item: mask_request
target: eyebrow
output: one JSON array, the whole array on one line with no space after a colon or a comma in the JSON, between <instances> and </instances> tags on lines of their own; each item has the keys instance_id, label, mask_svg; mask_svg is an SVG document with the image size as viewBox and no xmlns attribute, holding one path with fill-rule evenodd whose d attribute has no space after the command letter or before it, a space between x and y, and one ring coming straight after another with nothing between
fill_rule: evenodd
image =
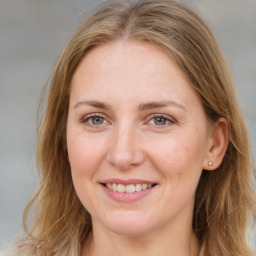
<instances>
[{"instance_id":1,"label":"eyebrow","mask_svg":"<svg viewBox=\"0 0 256 256\"><path fill-rule=\"evenodd\" d=\"M143 103L138 106L138 110L140 111L144 111L157 108L166 107L170 106L171 105L175 107L183 109L183 110L187 111L187 109L182 105L174 101L152 101L154 102ZM112 109L110 105L100 101L94 100L84 100L78 102L74 105L74 109L75 109L82 105L86 105L106 110Z\"/></svg>"},{"instance_id":2,"label":"eyebrow","mask_svg":"<svg viewBox=\"0 0 256 256\"><path fill-rule=\"evenodd\" d=\"M111 106L110 105L99 101L93 100L83 100L85 101L81 101L77 102L74 106L74 110L75 109L82 105L86 105L91 106L93 107L108 110L106 109L111 109Z\"/></svg>"},{"instance_id":3,"label":"eyebrow","mask_svg":"<svg viewBox=\"0 0 256 256\"><path fill-rule=\"evenodd\" d=\"M182 105L174 101L161 101L157 102L152 102L141 104L140 104L138 108L140 111L144 111L157 108L163 107L167 107L171 105L184 110L187 111L187 109Z\"/></svg>"}]
</instances>

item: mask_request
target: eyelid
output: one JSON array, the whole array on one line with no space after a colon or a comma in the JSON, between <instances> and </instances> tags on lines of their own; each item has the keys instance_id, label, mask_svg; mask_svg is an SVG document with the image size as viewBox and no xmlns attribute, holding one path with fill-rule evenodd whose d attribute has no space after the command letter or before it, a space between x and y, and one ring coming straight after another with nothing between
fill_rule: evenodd
<instances>
[{"instance_id":1,"label":"eyelid","mask_svg":"<svg viewBox=\"0 0 256 256\"><path fill-rule=\"evenodd\" d=\"M91 113L89 114L83 115L80 120L83 121L85 121L90 118L95 117L103 117L101 113Z\"/></svg>"},{"instance_id":2,"label":"eyelid","mask_svg":"<svg viewBox=\"0 0 256 256\"><path fill-rule=\"evenodd\" d=\"M155 118L159 117L164 119L168 121L169 122L168 124L160 125L153 125L156 126L159 128L162 128L173 124L177 122L178 121L174 120L176 119L168 115L160 113L154 113L150 115L149 114L147 121L148 122Z\"/></svg>"},{"instance_id":3,"label":"eyelid","mask_svg":"<svg viewBox=\"0 0 256 256\"><path fill-rule=\"evenodd\" d=\"M111 122L107 120L109 119L107 118L106 117L103 113L98 113L98 112L96 113L92 113L84 115L80 120L81 123L86 123L88 126L93 127L101 127L106 125L107 124L95 125L91 124L87 121L91 118L99 117L103 119L109 124L111 124Z\"/></svg>"},{"instance_id":4,"label":"eyelid","mask_svg":"<svg viewBox=\"0 0 256 256\"><path fill-rule=\"evenodd\" d=\"M109 119L106 115L102 113L96 112L97 113L92 113L84 115L80 120L80 122L86 124L86 125L91 127L100 128L107 125L112 124L109 120ZM158 118L162 118L168 121L168 123L163 125L159 125L153 124L151 125L160 129L163 128L164 128L173 124L177 123L176 119L168 115L160 113L151 113L147 118L145 123L147 124L148 123L155 118L160 117ZM107 123L100 124L98 125L91 124L87 121L91 118L96 118L94 117L99 117L105 120Z\"/></svg>"}]
</instances>

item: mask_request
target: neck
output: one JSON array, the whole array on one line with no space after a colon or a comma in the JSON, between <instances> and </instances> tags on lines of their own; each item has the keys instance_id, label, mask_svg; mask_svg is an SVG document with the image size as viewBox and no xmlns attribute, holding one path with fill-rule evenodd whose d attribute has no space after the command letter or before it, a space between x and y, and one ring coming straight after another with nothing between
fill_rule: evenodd
<instances>
[{"instance_id":1,"label":"neck","mask_svg":"<svg viewBox=\"0 0 256 256\"><path fill-rule=\"evenodd\" d=\"M196 236L192 230L187 228L186 223L184 223L183 228L179 225L175 225L162 228L153 232L147 232L146 234L135 236L119 234L114 233L107 229L102 229L102 225L94 221L93 232L84 244L83 249L82 256L98 256L102 255L107 256L117 255L124 256L153 256L157 255L194 256L199 256L200 244Z\"/></svg>"}]
</instances>

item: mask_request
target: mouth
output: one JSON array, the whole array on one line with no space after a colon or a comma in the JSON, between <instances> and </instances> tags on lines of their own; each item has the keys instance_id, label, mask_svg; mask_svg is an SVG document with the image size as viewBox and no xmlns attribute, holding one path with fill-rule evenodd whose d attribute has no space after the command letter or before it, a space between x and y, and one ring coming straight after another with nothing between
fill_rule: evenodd
<instances>
[{"instance_id":1,"label":"mouth","mask_svg":"<svg viewBox=\"0 0 256 256\"><path fill-rule=\"evenodd\" d=\"M101 181L100 184L108 197L118 202L126 203L130 203L134 202L138 200L142 200L144 197L148 197L148 195L154 195L154 191L158 191L154 188L157 187L158 183L157 183L150 181L138 179L121 179L116 178L112 179L106 179Z\"/></svg>"},{"instance_id":2,"label":"mouth","mask_svg":"<svg viewBox=\"0 0 256 256\"><path fill-rule=\"evenodd\" d=\"M122 193L134 193L139 192L145 190L147 190L157 185L157 184L138 183L134 184L129 184L111 183L100 183L108 189L115 192Z\"/></svg>"}]
</instances>

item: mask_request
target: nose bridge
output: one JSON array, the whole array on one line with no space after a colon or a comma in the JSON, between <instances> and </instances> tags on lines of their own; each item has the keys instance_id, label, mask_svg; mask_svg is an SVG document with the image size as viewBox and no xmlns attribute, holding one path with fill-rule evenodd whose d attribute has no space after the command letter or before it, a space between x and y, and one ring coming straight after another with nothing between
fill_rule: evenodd
<instances>
[{"instance_id":1,"label":"nose bridge","mask_svg":"<svg viewBox=\"0 0 256 256\"><path fill-rule=\"evenodd\" d=\"M132 125L127 122L116 126L113 131L112 138L107 158L110 163L119 169L128 169L135 166L140 164L144 158L140 143L139 134L138 129Z\"/></svg>"}]
</instances>

